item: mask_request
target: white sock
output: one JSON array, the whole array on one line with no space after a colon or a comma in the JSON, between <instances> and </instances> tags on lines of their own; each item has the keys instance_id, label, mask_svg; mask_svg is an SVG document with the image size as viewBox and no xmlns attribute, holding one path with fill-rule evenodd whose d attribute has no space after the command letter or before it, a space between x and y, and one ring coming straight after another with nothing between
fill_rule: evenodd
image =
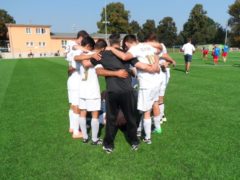
<instances>
[{"instance_id":1,"label":"white sock","mask_svg":"<svg viewBox=\"0 0 240 180\"><path fill-rule=\"evenodd\" d=\"M93 140L94 142L98 140L98 135L99 127L99 123L98 119L92 118L91 123L92 138L92 142Z\"/></svg>"},{"instance_id":2,"label":"white sock","mask_svg":"<svg viewBox=\"0 0 240 180\"><path fill-rule=\"evenodd\" d=\"M143 120L142 117L139 123L139 125L137 131L141 132L142 130Z\"/></svg>"},{"instance_id":3,"label":"white sock","mask_svg":"<svg viewBox=\"0 0 240 180\"><path fill-rule=\"evenodd\" d=\"M83 135L84 140L85 139L88 139L87 129L86 122L86 117L80 117L80 125L81 131Z\"/></svg>"},{"instance_id":4,"label":"white sock","mask_svg":"<svg viewBox=\"0 0 240 180\"><path fill-rule=\"evenodd\" d=\"M69 122L70 124L69 125L70 129L73 129L74 127L73 121L74 123L73 117L73 113L72 109L69 109Z\"/></svg>"},{"instance_id":5,"label":"white sock","mask_svg":"<svg viewBox=\"0 0 240 180\"><path fill-rule=\"evenodd\" d=\"M151 119L144 119L144 125L143 123L145 134L146 134L145 138L147 139L151 139L151 123L152 125Z\"/></svg>"},{"instance_id":6,"label":"white sock","mask_svg":"<svg viewBox=\"0 0 240 180\"><path fill-rule=\"evenodd\" d=\"M77 114L73 112L72 114L73 126L73 134L75 134L75 135L79 133L79 121L80 117L79 114Z\"/></svg>"},{"instance_id":7,"label":"white sock","mask_svg":"<svg viewBox=\"0 0 240 180\"><path fill-rule=\"evenodd\" d=\"M160 114L159 116L155 116L154 119L154 125L156 129L160 129L161 128L160 123L160 117L161 119Z\"/></svg>"},{"instance_id":8,"label":"white sock","mask_svg":"<svg viewBox=\"0 0 240 180\"><path fill-rule=\"evenodd\" d=\"M161 120L164 115L164 111L165 107L164 104L160 104L159 106L160 110L160 118Z\"/></svg>"}]
</instances>

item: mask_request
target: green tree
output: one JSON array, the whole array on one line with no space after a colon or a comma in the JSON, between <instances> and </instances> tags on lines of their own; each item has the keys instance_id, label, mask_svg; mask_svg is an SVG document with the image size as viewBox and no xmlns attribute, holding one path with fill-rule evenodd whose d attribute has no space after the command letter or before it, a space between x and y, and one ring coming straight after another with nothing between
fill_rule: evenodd
<instances>
[{"instance_id":1,"label":"green tree","mask_svg":"<svg viewBox=\"0 0 240 180\"><path fill-rule=\"evenodd\" d=\"M128 28L130 13L129 11L125 10L124 4L118 2L116 3L111 3L107 5L107 17L108 25L107 23L108 33L127 33L128 29ZM99 29L98 33L105 33L105 25L106 21L104 24L105 18L105 8L103 8L101 15L101 19L98 23L97 21L97 25Z\"/></svg>"},{"instance_id":2,"label":"green tree","mask_svg":"<svg viewBox=\"0 0 240 180\"><path fill-rule=\"evenodd\" d=\"M0 9L0 40L6 40L8 39L7 34L7 30L8 32L6 25L4 24L9 23L14 23L14 24L16 23L14 19L11 15L9 15L7 11L3 9Z\"/></svg>"},{"instance_id":3,"label":"green tree","mask_svg":"<svg viewBox=\"0 0 240 180\"><path fill-rule=\"evenodd\" d=\"M141 30L138 34L138 38L140 41L144 41L145 40L144 38L151 33L156 33L156 29L155 22L154 20L146 20L146 22L142 25L142 29Z\"/></svg>"},{"instance_id":4,"label":"green tree","mask_svg":"<svg viewBox=\"0 0 240 180\"><path fill-rule=\"evenodd\" d=\"M231 28L230 39L231 46L235 46L240 47L240 0L236 0L235 3L230 6L229 7L228 13L230 14L231 18L229 20L229 24Z\"/></svg>"},{"instance_id":5,"label":"green tree","mask_svg":"<svg viewBox=\"0 0 240 180\"><path fill-rule=\"evenodd\" d=\"M174 45L176 41L177 37L177 29L172 17L165 17L160 21L158 26L157 29L157 34L159 41L164 43L166 46L170 47Z\"/></svg>"},{"instance_id":6,"label":"green tree","mask_svg":"<svg viewBox=\"0 0 240 180\"><path fill-rule=\"evenodd\" d=\"M141 31L141 27L138 22L133 20L133 22L132 20L129 24L129 28L128 33L131 34L137 34Z\"/></svg>"},{"instance_id":7,"label":"green tree","mask_svg":"<svg viewBox=\"0 0 240 180\"><path fill-rule=\"evenodd\" d=\"M214 41L216 44L221 44L225 41L225 37L226 31L220 24L217 24L217 30Z\"/></svg>"},{"instance_id":8,"label":"green tree","mask_svg":"<svg viewBox=\"0 0 240 180\"><path fill-rule=\"evenodd\" d=\"M181 32L181 36L184 37L185 42L188 37L192 37L193 41L198 44L213 43L214 43L214 39L217 32L217 25L212 19L207 16L207 13L203 8L202 4L196 4L193 8L191 12L189 17L188 22L185 23L183 27L183 31Z\"/></svg>"}]
</instances>

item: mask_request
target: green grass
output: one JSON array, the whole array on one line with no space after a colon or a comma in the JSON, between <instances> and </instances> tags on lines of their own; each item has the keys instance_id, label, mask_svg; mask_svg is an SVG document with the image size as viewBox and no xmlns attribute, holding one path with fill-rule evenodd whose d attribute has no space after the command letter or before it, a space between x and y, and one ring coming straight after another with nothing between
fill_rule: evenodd
<instances>
[{"instance_id":1,"label":"green grass","mask_svg":"<svg viewBox=\"0 0 240 180\"><path fill-rule=\"evenodd\" d=\"M240 113L239 109L240 99L239 95L240 89L240 53L230 54L229 61L225 64L221 63L217 66L213 66L211 61L203 62L198 53L194 57L190 75L185 75L182 54L175 53L171 55L178 61L178 66L171 70L171 78L165 100L168 122L163 125L163 133L159 135L153 135L153 145L141 144L139 151L132 152L119 131L116 141L116 147L114 153L108 155L104 153L100 147L93 147L78 140L72 140L68 130L68 106L66 86L67 76L66 70L67 64L63 59L59 58L20 60L0 60L0 125L1 129L0 138L0 179L7 179L240 179L240 130ZM101 88L104 89L104 79L101 77Z\"/></svg>"}]
</instances>

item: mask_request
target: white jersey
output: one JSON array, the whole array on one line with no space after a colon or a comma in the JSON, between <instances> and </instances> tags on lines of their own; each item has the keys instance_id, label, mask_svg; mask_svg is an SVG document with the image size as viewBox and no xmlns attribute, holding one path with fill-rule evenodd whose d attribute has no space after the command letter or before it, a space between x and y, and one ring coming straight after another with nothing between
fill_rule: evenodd
<instances>
[{"instance_id":1,"label":"white jersey","mask_svg":"<svg viewBox=\"0 0 240 180\"><path fill-rule=\"evenodd\" d=\"M148 64L153 64L154 62L154 56L156 52L156 49L151 46L147 44L141 43L139 43L139 44L130 48L128 52L132 54L133 56L133 57L137 58L140 62ZM139 82L139 88L146 89L156 87L156 85L159 80L158 75L160 74L158 73L149 73L138 69L137 71Z\"/></svg>"},{"instance_id":2,"label":"white jersey","mask_svg":"<svg viewBox=\"0 0 240 180\"><path fill-rule=\"evenodd\" d=\"M79 72L80 72L80 68L81 64L80 61L76 61L74 60L75 56L80 55L84 52L81 50L72 50L71 53L71 57L69 57L69 61L71 62L71 66L77 70Z\"/></svg>"},{"instance_id":3,"label":"white jersey","mask_svg":"<svg viewBox=\"0 0 240 180\"><path fill-rule=\"evenodd\" d=\"M69 63L70 66L71 64L72 57L73 55L73 50L74 52L73 47L74 46L78 44L74 41L71 40L67 41L67 42L65 50L66 55L66 59Z\"/></svg>"},{"instance_id":4,"label":"white jersey","mask_svg":"<svg viewBox=\"0 0 240 180\"><path fill-rule=\"evenodd\" d=\"M182 49L184 53L184 55L188 55L186 54L191 55L192 55L195 50L195 48L191 43L187 43L183 45Z\"/></svg>"},{"instance_id":5,"label":"white jersey","mask_svg":"<svg viewBox=\"0 0 240 180\"><path fill-rule=\"evenodd\" d=\"M80 82L82 78L81 79L80 71L81 63L77 61L74 60L74 57L77 55L79 55L84 52L80 50L75 50L71 51L72 53L72 55L70 59L69 58L69 62L71 62L71 66L76 69L68 79L68 89L71 90L79 90L80 88Z\"/></svg>"},{"instance_id":6,"label":"white jersey","mask_svg":"<svg viewBox=\"0 0 240 180\"><path fill-rule=\"evenodd\" d=\"M167 54L167 50L166 46L162 43L161 42L162 50L160 56L159 65L160 63L160 65L165 63L166 61L166 60L161 58L162 55Z\"/></svg>"},{"instance_id":7,"label":"white jersey","mask_svg":"<svg viewBox=\"0 0 240 180\"><path fill-rule=\"evenodd\" d=\"M81 90L79 91L80 93L80 98L87 99L96 99L101 98L100 93L100 88L98 80L98 76L97 75L94 67L85 68L82 66L80 66L80 74L81 78L82 78L80 82ZM92 54L91 52L87 54Z\"/></svg>"}]
</instances>

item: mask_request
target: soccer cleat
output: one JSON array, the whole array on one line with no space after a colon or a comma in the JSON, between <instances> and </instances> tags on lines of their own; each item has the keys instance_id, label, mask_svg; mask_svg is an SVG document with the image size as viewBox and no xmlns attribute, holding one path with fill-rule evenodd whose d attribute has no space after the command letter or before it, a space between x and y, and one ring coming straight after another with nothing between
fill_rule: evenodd
<instances>
[{"instance_id":1,"label":"soccer cleat","mask_svg":"<svg viewBox=\"0 0 240 180\"><path fill-rule=\"evenodd\" d=\"M147 139L145 138L144 137L143 142L147 144L151 144L152 143L151 139Z\"/></svg>"},{"instance_id":2,"label":"soccer cleat","mask_svg":"<svg viewBox=\"0 0 240 180\"><path fill-rule=\"evenodd\" d=\"M83 137L82 133L80 132L76 134L72 134L72 138L75 139L82 139Z\"/></svg>"},{"instance_id":3,"label":"soccer cleat","mask_svg":"<svg viewBox=\"0 0 240 180\"><path fill-rule=\"evenodd\" d=\"M96 140L98 141L92 141L91 145L102 145L102 143L103 143L101 139Z\"/></svg>"},{"instance_id":4,"label":"soccer cleat","mask_svg":"<svg viewBox=\"0 0 240 180\"><path fill-rule=\"evenodd\" d=\"M138 149L138 144L133 144L132 146L131 144L131 148L133 151L137 151Z\"/></svg>"},{"instance_id":5,"label":"soccer cleat","mask_svg":"<svg viewBox=\"0 0 240 180\"><path fill-rule=\"evenodd\" d=\"M156 129L156 127L153 132L153 133L157 134L161 134L162 133L162 129L160 128Z\"/></svg>"},{"instance_id":6,"label":"soccer cleat","mask_svg":"<svg viewBox=\"0 0 240 180\"><path fill-rule=\"evenodd\" d=\"M109 154L113 152L113 148L103 146L103 150L108 154Z\"/></svg>"},{"instance_id":7,"label":"soccer cleat","mask_svg":"<svg viewBox=\"0 0 240 180\"><path fill-rule=\"evenodd\" d=\"M83 143L88 143L89 141L88 137L87 139L83 139Z\"/></svg>"},{"instance_id":8,"label":"soccer cleat","mask_svg":"<svg viewBox=\"0 0 240 180\"><path fill-rule=\"evenodd\" d=\"M167 118L164 116L163 115L162 121L165 122L167 121Z\"/></svg>"}]
</instances>

